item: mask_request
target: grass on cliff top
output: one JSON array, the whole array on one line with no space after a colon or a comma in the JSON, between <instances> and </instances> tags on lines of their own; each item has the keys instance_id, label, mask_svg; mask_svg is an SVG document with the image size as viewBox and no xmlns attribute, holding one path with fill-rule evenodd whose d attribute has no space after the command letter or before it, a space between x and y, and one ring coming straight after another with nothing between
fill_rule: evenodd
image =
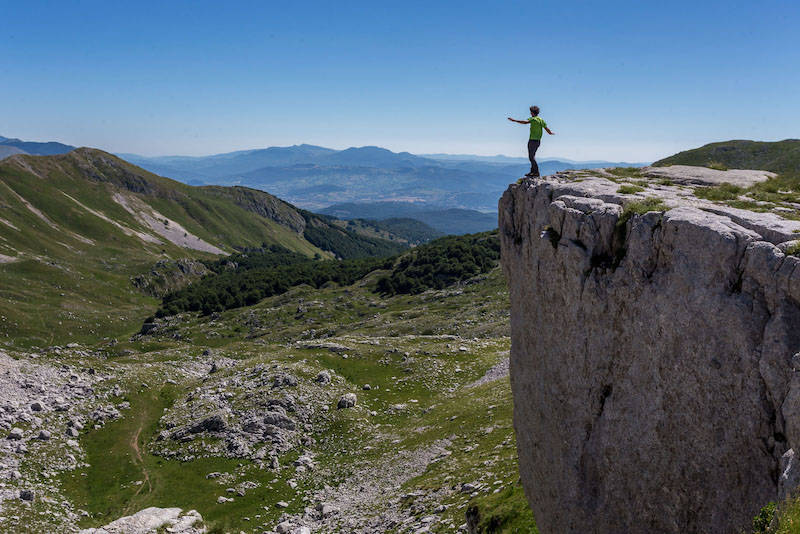
<instances>
[{"instance_id":1,"label":"grass on cliff top","mask_svg":"<svg viewBox=\"0 0 800 534\"><path fill-rule=\"evenodd\" d=\"M632 194L645 191L645 188L639 186L626 184L618 188L617 192L621 194Z\"/></svg>"},{"instance_id":2,"label":"grass on cliff top","mask_svg":"<svg viewBox=\"0 0 800 534\"><path fill-rule=\"evenodd\" d=\"M694 188L694 195L699 198L723 203L727 206L759 212L773 212L787 219L800 219L800 210L797 209L797 205L800 201L800 173L785 173L745 188L726 183L713 186ZM785 207L795 211L774 211L775 206Z\"/></svg>"},{"instance_id":3,"label":"grass on cliff top","mask_svg":"<svg viewBox=\"0 0 800 534\"><path fill-rule=\"evenodd\" d=\"M607 169L607 171L616 177L621 178L643 178L643 175L641 169L637 167L616 167Z\"/></svg>"},{"instance_id":4,"label":"grass on cliff top","mask_svg":"<svg viewBox=\"0 0 800 534\"><path fill-rule=\"evenodd\" d=\"M704 187L695 189L694 194L697 197L714 201L722 201L735 200L744 192L744 188L728 183L723 183L716 186Z\"/></svg>"},{"instance_id":5,"label":"grass on cliff top","mask_svg":"<svg viewBox=\"0 0 800 534\"><path fill-rule=\"evenodd\" d=\"M787 247L786 252L787 255L791 255L800 256L800 242L797 242Z\"/></svg>"},{"instance_id":6,"label":"grass on cliff top","mask_svg":"<svg viewBox=\"0 0 800 534\"><path fill-rule=\"evenodd\" d=\"M659 198L650 197L640 201L631 202L624 205L622 213L617 222L617 228L624 227L631 218L635 215L642 215L649 212L656 211L666 211L669 207Z\"/></svg>"}]
</instances>

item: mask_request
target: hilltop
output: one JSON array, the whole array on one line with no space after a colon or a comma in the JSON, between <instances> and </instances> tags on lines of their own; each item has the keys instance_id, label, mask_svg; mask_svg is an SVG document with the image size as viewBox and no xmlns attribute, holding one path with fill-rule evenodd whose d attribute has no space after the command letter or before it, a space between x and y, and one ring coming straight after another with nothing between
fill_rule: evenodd
<instances>
[{"instance_id":1,"label":"hilltop","mask_svg":"<svg viewBox=\"0 0 800 534\"><path fill-rule=\"evenodd\" d=\"M783 141L773 142L767 142L744 140L733 140L708 144L698 148L681 152L655 162L653 166L683 165L700 166L726 169L752 169L765 170L781 173L795 173L800 172L800 140L794 139L788 139Z\"/></svg>"},{"instance_id":2,"label":"hilltop","mask_svg":"<svg viewBox=\"0 0 800 534\"><path fill-rule=\"evenodd\" d=\"M265 192L242 187L195 187L153 174L112 155L96 149L80 148L63 155L45 156L14 155L0 162L0 297L0 342L51 344L65 339L86 340L122 335L132 330L141 319L154 311L156 302L132 285L131 279L150 272L156 262L172 262L173 270L201 273L202 269L177 266L176 260L210 260L243 248L276 245L309 257L360 257L391 254L403 249L402 245L362 235L336 225L322 217L303 211Z\"/></svg>"}]
</instances>

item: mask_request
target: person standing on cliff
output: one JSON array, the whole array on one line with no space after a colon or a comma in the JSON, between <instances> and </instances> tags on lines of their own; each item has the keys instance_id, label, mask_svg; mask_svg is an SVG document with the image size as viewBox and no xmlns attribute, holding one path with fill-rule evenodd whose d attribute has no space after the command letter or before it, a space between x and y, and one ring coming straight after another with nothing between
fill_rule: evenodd
<instances>
[{"instance_id":1,"label":"person standing on cliff","mask_svg":"<svg viewBox=\"0 0 800 534\"><path fill-rule=\"evenodd\" d=\"M531 117L524 120L519 120L508 117L508 120L514 122L521 124L530 124L530 135L528 143L528 154L531 165L531 171L525 176L532 177L540 177L538 165L535 159L535 155L541 143L542 134L544 129L549 135L555 135L548 127L545 121L539 115L540 110L538 106L530 106Z\"/></svg>"}]
</instances>

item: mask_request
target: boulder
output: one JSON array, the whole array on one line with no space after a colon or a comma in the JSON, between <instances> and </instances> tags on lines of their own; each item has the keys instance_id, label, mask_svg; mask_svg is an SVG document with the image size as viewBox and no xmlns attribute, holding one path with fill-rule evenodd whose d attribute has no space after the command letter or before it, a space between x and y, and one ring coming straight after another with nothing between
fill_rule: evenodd
<instances>
[{"instance_id":1,"label":"boulder","mask_svg":"<svg viewBox=\"0 0 800 534\"><path fill-rule=\"evenodd\" d=\"M202 522L202 516L193 509L185 513L179 508L163 508L151 507L142 510L130 516L124 516L100 528L91 528L79 531L83 534L150 534L155 532L186 533L195 533L205 531L196 529L194 525Z\"/></svg>"},{"instance_id":2,"label":"boulder","mask_svg":"<svg viewBox=\"0 0 800 534\"><path fill-rule=\"evenodd\" d=\"M188 430L194 434L202 432L224 432L228 427L227 415L224 411L219 410L197 421L191 425Z\"/></svg>"},{"instance_id":3,"label":"boulder","mask_svg":"<svg viewBox=\"0 0 800 534\"><path fill-rule=\"evenodd\" d=\"M315 378L315 382L322 384L329 384L331 381L331 376L329 372L325 370L319 372Z\"/></svg>"},{"instance_id":4,"label":"boulder","mask_svg":"<svg viewBox=\"0 0 800 534\"><path fill-rule=\"evenodd\" d=\"M264 416L263 420L265 424L271 425L288 430L294 430L296 426L294 421L285 414L277 411L272 412L267 412Z\"/></svg>"},{"instance_id":5,"label":"boulder","mask_svg":"<svg viewBox=\"0 0 800 534\"><path fill-rule=\"evenodd\" d=\"M273 378L273 388L286 387L295 387L298 385L298 381L296 377L288 373L280 373Z\"/></svg>"},{"instance_id":6,"label":"boulder","mask_svg":"<svg viewBox=\"0 0 800 534\"><path fill-rule=\"evenodd\" d=\"M346 409L351 408L355 406L357 402L357 398L356 394L352 393L347 393L342 395L339 400L337 404L337 409Z\"/></svg>"}]
</instances>

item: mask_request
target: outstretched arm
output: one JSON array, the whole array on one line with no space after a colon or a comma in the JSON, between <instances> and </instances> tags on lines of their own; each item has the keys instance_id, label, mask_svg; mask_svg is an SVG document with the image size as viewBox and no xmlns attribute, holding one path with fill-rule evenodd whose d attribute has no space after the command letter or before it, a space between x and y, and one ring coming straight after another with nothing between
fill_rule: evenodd
<instances>
[{"instance_id":1,"label":"outstretched arm","mask_svg":"<svg viewBox=\"0 0 800 534\"><path fill-rule=\"evenodd\" d=\"M528 124L530 123L526 120L519 120L508 117L508 120L514 122L521 124Z\"/></svg>"},{"instance_id":2,"label":"outstretched arm","mask_svg":"<svg viewBox=\"0 0 800 534\"><path fill-rule=\"evenodd\" d=\"M555 135L554 132L553 132L547 127L544 128L549 135Z\"/></svg>"}]
</instances>

